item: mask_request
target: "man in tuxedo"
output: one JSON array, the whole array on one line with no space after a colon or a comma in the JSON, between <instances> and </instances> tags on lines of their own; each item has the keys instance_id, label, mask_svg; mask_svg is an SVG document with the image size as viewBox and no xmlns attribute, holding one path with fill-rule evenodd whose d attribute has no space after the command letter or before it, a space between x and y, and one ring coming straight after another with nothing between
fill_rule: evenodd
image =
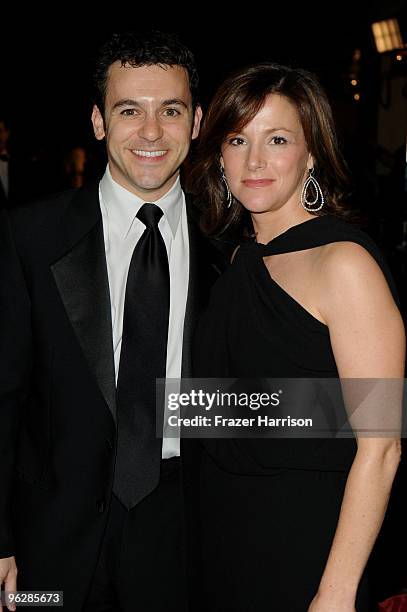
<instances>
[{"instance_id":1,"label":"man in tuxedo","mask_svg":"<svg viewBox=\"0 0 407 612\"><path fill-rule=\"evenodd\" d=\"M191 140L198 136L202 112L198 102L198 78L192 54L172 36L157 33L114 35L100 51L95 74L97 98L91 117L96 138L106 140L108 164L102 181L4 213L0 226L1 303L0 446L0 579L8 590L63 591L65 611L181 611L186 609L184 530L178 439L155 436L155 378L191 376L190 351L194 322L216 275L216 251L211 252L198 232L193 206L180 186L180 166L187 155Z\"/></svg>"}]
</instances>

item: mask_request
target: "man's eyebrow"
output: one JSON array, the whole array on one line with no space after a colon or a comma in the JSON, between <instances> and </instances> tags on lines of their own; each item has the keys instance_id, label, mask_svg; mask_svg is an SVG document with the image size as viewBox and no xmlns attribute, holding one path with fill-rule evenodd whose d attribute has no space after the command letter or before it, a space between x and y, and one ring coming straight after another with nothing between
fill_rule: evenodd
<instances>
[{"instance_id":1,"label":"man's eyebrow","mask_svg":"<svg viewBox=\"0 0 407 612\"><path fill-rule=\"evenodd\" d=\"M174 99L169 99L162 101L161 105L164 106L172 106L177 105L182 106L186 109L188 109L188 107L187 105L182 99L178 98L172 98Z\"/></svg>"},{"instance_id":2,"label":"man's eyebrow","mask_svg":"<svg viewBox=\"0 0 407 612\"><path fill-rule=\"evenodd\" d=\"M128 106L135 107L141 107L140 103L136 100L132 99L121 99L114 103L112 110ZM162 107L178 105L188 109L187 105L182 99L178 98L172 98L170 99L166 99L161 102Z\"/></svg>"},{"instance_id":3,"label":"man's eyebrow","mask_svg":"<svg viewBox=\"0 0 407 612\"><path fill-rule=\"evenodd\" d=\"M126 106L140 106L140 105L136 100L130 99L123 99L118 101L113 105L112 109L120 108Z\"/></svg>"}]
</instances>

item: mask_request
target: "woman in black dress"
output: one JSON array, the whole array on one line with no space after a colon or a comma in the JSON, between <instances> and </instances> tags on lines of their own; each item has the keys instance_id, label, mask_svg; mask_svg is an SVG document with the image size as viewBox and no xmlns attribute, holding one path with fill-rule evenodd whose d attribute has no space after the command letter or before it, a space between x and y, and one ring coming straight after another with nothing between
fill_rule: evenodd
<instances>
[{"instance_id":1,"label":"woman in black dress","mask_svg":"<svg viewBox=\"0 0 407 612\"><path fill-rule=\"evenodd\" d=\"M235 252L231 264L213 287L210 303L199 324L194 348L194 376L221 378L355 378L402 379L404 374L405 333L392 280L378 249L366 234L345 221L344 191L346 183L345 166L338 148L330 106L316 78L306 71L266 63L243 70L226 81L214 97L204 123L197 166L189 178L207 206L207 232L223 239L225 228L236 227L249 212L253 233ZM206 611L283 612L363 612L369 609L366 565L385 512L400 453L400 438L355 436L351 439L213 439L202 441L197 480L199 491L192 501L193 546L197 553L195 607Z\"/></svg>"}]
</instances>

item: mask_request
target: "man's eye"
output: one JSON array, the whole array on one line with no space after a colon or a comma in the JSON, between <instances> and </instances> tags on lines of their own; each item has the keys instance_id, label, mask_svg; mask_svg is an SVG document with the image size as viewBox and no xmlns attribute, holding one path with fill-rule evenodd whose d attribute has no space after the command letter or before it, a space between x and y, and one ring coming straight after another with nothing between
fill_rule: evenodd
<instances>
[{"instance_id":1,"label":"man's eye","mask_svg":"<svg viewBox=\"0 0 407 612\"><path fill-rule=\"evenodd\" d=\"M180 113L177 109L173 108L166 108L164 112L165 116L171 117L175 117L179 115L180 115Z\"/></svg>"},{"instance_id":2,"label":"man's eye","mask_svg":"<svg viewBox=\"0 0 407 612\"><path fill-rule=\"evenodd\" d=\"M123 116L132 116L136 114L136 110L134 109L123 109L120 114Z\"/></svg>"},{"instance_id":3,"label":"man's eye","mask_svg":"<svg viewBox=\"0 0 407 612\"><path fill-rule=\"evenodd\" d=\"M272 144L281 145L281 144L285 144L287 143L287 139L281 136L274 136L271 140Z\"/></svg>"}]
</instances>

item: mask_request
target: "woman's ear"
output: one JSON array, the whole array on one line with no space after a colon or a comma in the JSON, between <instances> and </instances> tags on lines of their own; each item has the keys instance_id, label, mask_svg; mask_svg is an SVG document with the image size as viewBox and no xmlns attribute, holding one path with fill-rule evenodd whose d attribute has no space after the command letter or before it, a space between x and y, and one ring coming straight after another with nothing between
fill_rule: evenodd
<instances>
[{"instance_id":1,"label":"woman's ear","mask_svg":"<svg viewBox=\"0 0 407 612\"><path fill-rule=\"evenodd\" d=\"M224 169L224 163L223 158L221 153L219 157L219 162L222 169Z\"/></svg>"},{"instance_id":2,"label":"woman's ear","mask_svg":"<svg viewBox=\"0 0 407 612\"><path fill-rule=\"evenodd\" d=\"M314 168L314 164L315 165L313 156L309 152L307 163L307 168L308 170L312 170Z\"/></svg>"}]
</instances>

